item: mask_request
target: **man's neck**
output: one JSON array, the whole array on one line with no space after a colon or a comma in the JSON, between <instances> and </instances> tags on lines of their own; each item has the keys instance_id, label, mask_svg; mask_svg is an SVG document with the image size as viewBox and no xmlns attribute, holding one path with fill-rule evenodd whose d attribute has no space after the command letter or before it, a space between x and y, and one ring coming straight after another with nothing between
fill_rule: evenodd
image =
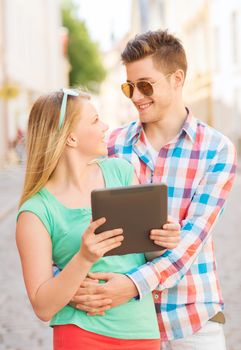
<instances>
[{"instance_id":1,"label":"man's neck","mask_svg":"<svg viewBox=\"0 0 241 350\"><path fill-rule=\"evenodd\" d=\"M158 151L165 145L175 138L179 133L187 117L187 109L183 106L184 107L177 111L171 111L163 116L159 121L151 123L147 123L143 124L144 131L146 136L153 147Z\"/></svg>"}]
</instances>

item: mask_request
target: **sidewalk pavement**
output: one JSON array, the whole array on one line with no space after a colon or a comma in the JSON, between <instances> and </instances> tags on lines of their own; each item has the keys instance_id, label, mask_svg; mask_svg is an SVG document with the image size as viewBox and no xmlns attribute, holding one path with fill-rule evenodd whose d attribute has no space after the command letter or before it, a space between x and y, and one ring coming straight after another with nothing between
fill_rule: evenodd
<instances>
[{"instance_id":1,"label":"sidewalk pavement","mask_svg":"<svg viewBox=\"0 0 241 350\"><path fill-rule=\"evenodd\" d=\"M0 170L0 221L4 220L13 210L16 210L20 197L22 189L23 184L24 172L24 165L12 165L7 168Z\"/></svg>"}]
</instances>

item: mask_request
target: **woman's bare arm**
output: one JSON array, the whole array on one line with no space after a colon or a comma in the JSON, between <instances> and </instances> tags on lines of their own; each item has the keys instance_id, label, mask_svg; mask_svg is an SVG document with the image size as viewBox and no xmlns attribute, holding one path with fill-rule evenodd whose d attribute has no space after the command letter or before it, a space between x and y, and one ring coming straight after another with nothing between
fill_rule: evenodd
<instances>
[{"instance_id":1,"label":"woman's bare arm","mask_svg":"<svg viewBox=\"0 0 241 350\"><path fill-rule=\"evenodd\" d=\"M52 268L52 244L50 236L42 223L35 214L28 212L24 212L19 215L16 233L16 240L21 260L24 279L30 301L36 314L41 320L46 321L50 320L60 309L67 305L86 276L92 265L99 258L107 251L120 245L123 236L120 236L121 230L115 230L104 232L99 235L94 235L94 230L105 222L103 218L91 223L85 232L83 236L81 249L73 257L63 270L59 273L57 277L53 277Z\"/></svg>"}]
</instances>

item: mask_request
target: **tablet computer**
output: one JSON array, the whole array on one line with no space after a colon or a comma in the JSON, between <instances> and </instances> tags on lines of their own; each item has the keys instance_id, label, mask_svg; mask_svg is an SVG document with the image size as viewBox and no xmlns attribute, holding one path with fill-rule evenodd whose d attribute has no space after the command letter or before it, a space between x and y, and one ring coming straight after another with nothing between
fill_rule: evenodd
<instances>
[{"instance_id":1,"label":"tablet computer","mask_svg":"<svg viewBox=\"0 0 241 350\"><path fill-rule=\"evenodd\" d=\"M133 253L148 252L161 250L161 247L153 243L149 237L151 229L160 229L167 221L167 186L164 184L150 184L146 185L140 185L125 187L110 188L92 191L91 196L92 216L94 221L105 216L106 222L95 231L98 233L117 228L123 228L124 239L120 246L106 253L105 255L119 255Z\"/></svg>"}]
</instances>

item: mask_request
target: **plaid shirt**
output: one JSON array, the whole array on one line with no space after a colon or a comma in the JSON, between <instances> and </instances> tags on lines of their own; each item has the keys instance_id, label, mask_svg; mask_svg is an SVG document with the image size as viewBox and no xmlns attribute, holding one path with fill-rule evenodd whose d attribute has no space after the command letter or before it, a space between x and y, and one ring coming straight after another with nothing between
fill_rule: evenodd
<instances>
[{"instance_id":1,"label":"plaid shirt","mask_svg":"<svg viewBox=\"0 0 241 350\"><path fill-rule=\"evenodd\" d=\"M152 291L156 307L162 341L170 340L185 337L199 330L210 318L223 309L223 301L218 280L211 231L222 210L223 205L233 183L236 167L236 153L233 145L228 138L209 126L198 120L189 113L179 134L170 142L161 148L155 165L152 160L145 142L142 124L136 121L115 130L111 133L108 142L109 156L125 158L134 165L137 176L142 184L163 182L168 185L168 209L171 216L178 220L181 225L181 241L177 248L166 252L160 257L128 273L128 275L138 288L140 299Z\"/></svg>"}]
</instances>

